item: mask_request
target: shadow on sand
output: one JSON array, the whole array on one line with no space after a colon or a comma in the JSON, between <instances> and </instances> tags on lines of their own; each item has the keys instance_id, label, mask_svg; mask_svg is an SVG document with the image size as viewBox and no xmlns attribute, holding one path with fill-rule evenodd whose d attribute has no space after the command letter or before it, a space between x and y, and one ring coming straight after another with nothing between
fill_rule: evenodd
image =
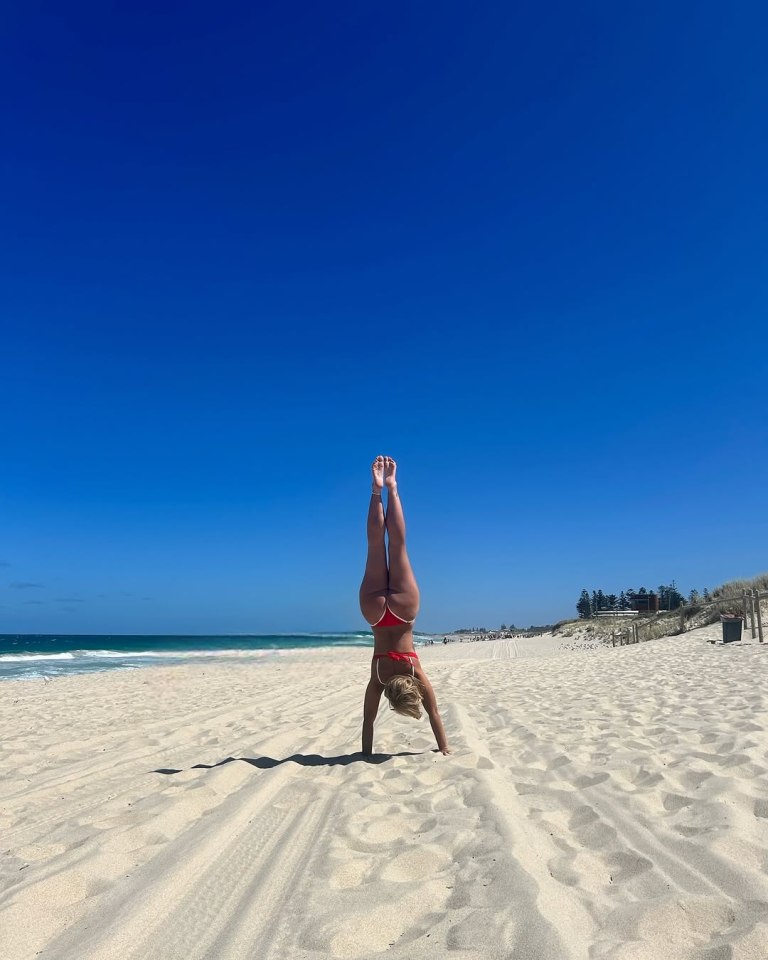
<instances>
[{"instance_id":1,"label":"shadow on sand","mask_svg":"<svg viewBox=\"0 0 768 960\"><path fill-rule=\"evenodd\" d=\"M395 757L412 756L419 756L423 751L417 752L383 753L367 755L357 753L327 757L315 754L306 755L295 754L280 760L265 756L256 758L241 757L239 758L229 757L212 764L201 763L193 765L190 769L213 769L232 762L244 762L261 769L270 769L286 763L295 763L302 766L326 766L347 765L360 762L371 764L381 764ZM152 772L167 775L172 775L184 772L180 769L162 768Z\"/></svg>"}]
</instances>

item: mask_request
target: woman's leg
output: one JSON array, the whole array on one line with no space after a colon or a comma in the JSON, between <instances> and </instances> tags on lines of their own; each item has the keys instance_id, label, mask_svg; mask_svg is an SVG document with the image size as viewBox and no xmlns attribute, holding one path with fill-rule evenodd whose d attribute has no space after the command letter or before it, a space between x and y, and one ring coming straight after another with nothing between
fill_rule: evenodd
<instances>
[{"instance_id":1,"label":"woman's leg","mask_svg":"<svg viewBox=\"0 0 768 960\"><path fill-rule=\"evenodd\" d=\"M406 549L405 536L405 523L403 511L397 488L396 475L396 462L390 458L384 458L384 481L388 491L387 511L385 520L389 542L389 605L392 612L406 620L415 619L419 608L419 591Z\"/></svg>"},{"instance_id":2,"label":"woman's leg","mask_svg":"<svg viewBox=\"0 0 768 960\"><path fill-rule=\"evenodd\" d=\"M372 624L377 622L382 616L384 612L389 582L385 541L385 516L381 497L384 475L384 458L380 456L374 460L372 467L373 484L367 519L367 540L368 548L365 572L359 595L360 609L366 621Z\"/></svg>"}]
</instances>

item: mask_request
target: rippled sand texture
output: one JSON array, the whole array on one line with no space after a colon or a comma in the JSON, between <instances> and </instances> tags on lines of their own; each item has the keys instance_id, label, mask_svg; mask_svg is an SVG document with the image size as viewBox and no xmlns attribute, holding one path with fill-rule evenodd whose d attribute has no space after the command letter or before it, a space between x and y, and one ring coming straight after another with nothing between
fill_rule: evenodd
<instances>
[{"instance_id":1,"label":"rippled sand texture","mask_svg":"<svg viewBox=\"0 0 768 960\"><path fill-rule=\"evenodd\" d=\"M540 657L512 642L429 647L422 656L438 692L454 756L436 756L428 727L382 711L375 738L381 762L362 763L357 756L361 700L368 667L363 651L305 654L260 664L163 668L3 685L0 806L0 956L6 960L269 960L273 958L388 957L655 960L760 960L768 956L768 649L755 645L709 646L712 628L639 646Z\"/></svg>"}]
</instances>

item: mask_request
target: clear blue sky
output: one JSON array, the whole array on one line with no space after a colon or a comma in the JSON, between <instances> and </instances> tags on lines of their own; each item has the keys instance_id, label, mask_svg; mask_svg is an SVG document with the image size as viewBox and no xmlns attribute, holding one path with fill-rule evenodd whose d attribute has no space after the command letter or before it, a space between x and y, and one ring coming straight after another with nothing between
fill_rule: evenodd
<instances>
[{"instance_id":1,"label":"clear blue sky","mask_svg":"<svg viewBox=\"0 0 768 960\"><path fill-rule=\"evenodd\" d=\"M369 462L379 452L398 458L413 561L422 589L421 629L549 621L572 614L581 587L615 590L676 580L685 591L766 569L768 216L767 7L759 3L352 3L18 4L4 12L0 46L3 111L0 330L0 630L36 632L199 632L354 629L361 624L356 595L363 562Z\"/></svg>"}]
</instances>

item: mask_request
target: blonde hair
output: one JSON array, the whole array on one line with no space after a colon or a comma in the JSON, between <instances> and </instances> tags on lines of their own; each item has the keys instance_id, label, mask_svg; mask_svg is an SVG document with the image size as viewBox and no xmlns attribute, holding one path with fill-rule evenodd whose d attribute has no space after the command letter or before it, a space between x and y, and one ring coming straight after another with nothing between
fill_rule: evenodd
<instances>
[{"instance_id":1,"label":"blonde hair","mask_svg":"<svg viewBox=\"0 0 768 960\"><path fill-rule=\"evenodd\" d=\"M413 676L399 675L390 679L384 686L384 693L390 704L391 709L402 715L411 717L415 719L420 719L421 715L420 707L423 693L421 685Z\"/></svg>"}]
</instances>

